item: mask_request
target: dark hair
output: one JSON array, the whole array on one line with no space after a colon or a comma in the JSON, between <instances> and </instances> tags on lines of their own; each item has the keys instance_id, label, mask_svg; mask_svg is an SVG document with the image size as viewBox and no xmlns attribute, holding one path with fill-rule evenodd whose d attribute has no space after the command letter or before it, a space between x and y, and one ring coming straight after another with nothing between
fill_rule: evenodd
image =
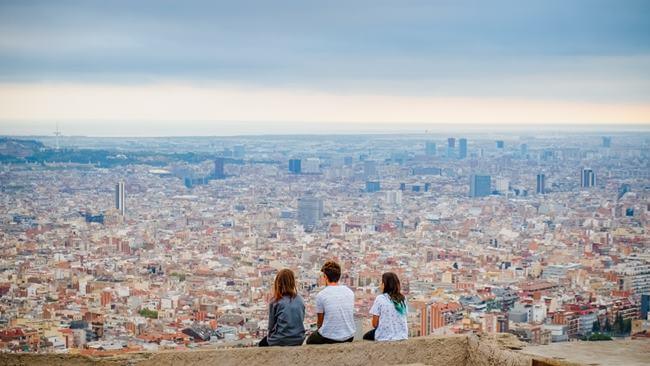
<instances>
[{"instance_id":1,"label":"dark hair","mask_svg":"<svg viewBox=\"0 0 650 366\"><path fill-rule=\"evenodd\" d=\"M341 276L341 268L339 264L334 261L329 260L324 263L324 264L321 269L321 272L323 272L327 278L329 282L338 282Z\"/></svg>"},{"instance_id":2,"label":"dark hair","mask_svg":"<svg viewBox=\"0 0 650 366\"><path fill-rule=\"evenodd\" d=\"M398 277L395 273L391 272L387 272L382 274L382 281L384 285L383 293L388 294L392 301L396 303L402 303L405 301L405 297L401 292L401 287L400 282Z\"/></svg>"},{"instance_id":3,"label":"dark hair","mask_svg":"<svg viewBox=\"0 0 650 366\"><path fill-rule=\"evenodd\" d=\"M297 294L294 273L289 269L281 269L277 274L275 278L274 285L274 300L277 301L281 300L283 296L288 296L291 298L295 298Z\"/></svg>"}]
</instances>

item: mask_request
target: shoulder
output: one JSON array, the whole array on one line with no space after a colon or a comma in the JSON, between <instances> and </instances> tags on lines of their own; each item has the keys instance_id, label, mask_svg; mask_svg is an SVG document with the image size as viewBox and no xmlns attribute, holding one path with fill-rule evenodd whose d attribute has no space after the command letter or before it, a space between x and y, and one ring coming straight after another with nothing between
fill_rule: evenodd
<instances>
[{"instance_id":1,"label":"shoulder","mask_svg":"<svg viewBox=\"0 0 650 366\"><path fill-rule=\"evenodd\" d=\"M328 287L326 287L320 291L316 296L316 300L321 300L329 296L329 292Z\"/></svg>"},{"instance_id":2,"label":"shoulder","mask_svg":"<svg viewBox=\"0 0 650 366\"><path fill-rule=\"evenodd\" d=\"M375 302L379 304L384 304L390 301L387 294L383 293L381 294L380 294L375 298Z\"/></svg>"},{"instance_id":3,"label":"shoulder","mask_svg":"<svg viewBox=\"0 0 650 366\"><path fill-rule=\"evenodd\" d=\"M297 295L292 299L291 300L295 302L300 304L304 303L304 299L299 294Z\"/></svg>"}]
</instances>

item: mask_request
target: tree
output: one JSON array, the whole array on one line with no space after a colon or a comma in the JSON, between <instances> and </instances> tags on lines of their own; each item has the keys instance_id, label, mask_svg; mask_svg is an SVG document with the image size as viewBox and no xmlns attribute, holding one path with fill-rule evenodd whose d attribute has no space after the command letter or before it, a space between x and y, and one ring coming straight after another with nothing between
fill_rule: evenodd
<instances>
[{"instance_id":1,"label":"tree","mask_svg":"<svg viewBox=\"0 0 650 366\"><path fill-rule=\"evenodd\" d=\"M140 315L146 318L157 319L158 317L158 312L153 310L150 310L146 308L144 308L139 311L139 313Z\"/></svg>"}]
</instances>

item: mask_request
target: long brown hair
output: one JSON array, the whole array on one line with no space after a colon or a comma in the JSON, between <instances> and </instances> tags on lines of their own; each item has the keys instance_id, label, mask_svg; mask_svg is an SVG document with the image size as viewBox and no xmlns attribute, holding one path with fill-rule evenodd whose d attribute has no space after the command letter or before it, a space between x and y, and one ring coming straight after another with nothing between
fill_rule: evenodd
<instances>
[{"instance_id":1,"label":"long brown hair","mask_svg":"<svg viewBox=\"0 0 650 366\"><path fill-rule=\"evenodd\" d=\"M392 301L396 303L400 303L404 302L405 298L401 291L401 287L400 282L398 277L395 273L391 272L387 272L382 274L382 281L384 285L383 293L388 294Z\"/></svg>"},{"instance_id":2,"label":"long brown hair","mask_svg":"<svg viewBox=\"0 0 650 366\"><path fill-rule=\"evenodd\" d=\"M273 297L276 302L282 299L283 296L288 296L291 298L295 298L297 294L295 279L293 271L289 269L281 269L277 274L275 278L274 285L274 295Z\"/></svg>"}]
</instances>

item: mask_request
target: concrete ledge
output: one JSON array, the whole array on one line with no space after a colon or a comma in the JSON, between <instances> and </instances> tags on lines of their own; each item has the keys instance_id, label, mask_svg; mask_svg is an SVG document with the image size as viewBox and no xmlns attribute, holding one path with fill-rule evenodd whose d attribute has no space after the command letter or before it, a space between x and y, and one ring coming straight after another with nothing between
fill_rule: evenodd
<instances>
[{"instance_id":1,"label":"concrete ledge","mask_svg":"<svg viewBox=\"0 0 650 366\"><path fill-rule=\"evenodd\" d=\"M0 353L0 364L9 366L26 365L46 366L69 365L93 365L108 366L127 365L150 366L185 365L213 365L226 366L243 365L247 366L326 365L358 366L370 364L374 366L391 365L494 366L500 365L521 366L530 366L535 357L511 351L495 342L487 339L483 340L475 336L460 335L456 336L414 338L405 341L380 343L367 341L336 345L290 347L249 348L177 351L165 351L153 353L134 353L105 357L91 357L76 355L48 354L14 354ZM569 363L560 363L559 365L569 365Z\"/></svg>"}]
</instances>

